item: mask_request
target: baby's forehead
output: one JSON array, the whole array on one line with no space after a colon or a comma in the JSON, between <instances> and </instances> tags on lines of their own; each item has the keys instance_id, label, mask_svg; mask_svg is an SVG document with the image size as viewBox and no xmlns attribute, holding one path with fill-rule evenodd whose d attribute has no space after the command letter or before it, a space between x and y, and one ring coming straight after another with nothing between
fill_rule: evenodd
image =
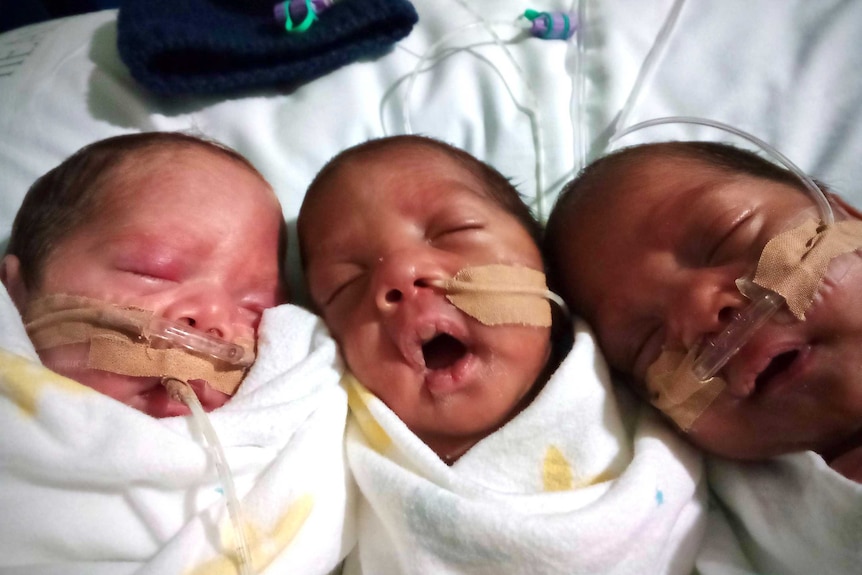
<instances>
[{"instance_id":1,"label":"baby's forehead","mask_svg":"<svg viewBox=\"0 0 862 575\"><path fill-rule=\"evenodd\" d=\"M733 176L729 172L700 159L681 156L662 156L650 154L643 157L607 167L604 172L590 187L588 205L595 204L618 208L622 204L640 204L648 201L659 202L684 201L689 196L727 179Z\"/></svg>"},{"instance_id":2,"label":"baby's forehead","mask_svg":"<svg viewBox=\"0 0 862 575\"><path fill-rule=\"evenodd\" d=\"M162 173L174 168L178 162L191 157L203 157L209 151L186 145L182 145L175 143L161 143L157 145L149 145L137 149L127 150L118 157L102 175L101 180L101 189L103 193L107 190L120 190L146 176Z\"/></svg>"},{"instance_id":3,"label":"baby's forehead","mask_svg":"<svg viewBox=\"0 0 862 575\"><path fill-rule=\"evenodd\" d=\"M483 183L475 171L465 158L458 157L455 153L432 144L424 142L404 142L396 145L387 146L360 151L342 160L336 170L343 168L362 169L375 166L384 167L395 175L410 175L418 168L425 172L425 177L429 177L438 172L445 172L447 177L468 180L478 183ZM398 174L399 170L408 170L407 174Z\"/></svg>"},{"instance_id":4,"label":"baby's forehead","mask_svg":"<svg viewBox=\"0 0 862 575\"><path fill-rule=\"evenodd\" d=\"M368 203L414 201L434 203L443 193L449 198L462 195L499 204L480 174L463 160L433 146L420 143L409 143L391 147L360 151L338 161L307 197L308 204L324 203L320 199L327 196L350 196L351 200Z\"/></svg>"}]
</instances>

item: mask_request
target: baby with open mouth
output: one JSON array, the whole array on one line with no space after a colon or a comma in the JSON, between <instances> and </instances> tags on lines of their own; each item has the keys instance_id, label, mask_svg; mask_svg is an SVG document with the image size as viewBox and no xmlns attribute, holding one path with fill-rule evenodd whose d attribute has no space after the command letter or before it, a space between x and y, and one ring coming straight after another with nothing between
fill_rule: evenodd
<instances>
[{"instance_id":1,"label":"baby with open mouth","mask_svg":"<svg viewBox=\"0 0 862 575\"><path fill-rule=\"evenodd\" d=\"M538 241L541 229L511 183L501 173L461 150L425 136L394 136L366 142L342 152L323 167L308 189L296 224L309 294L340 348L349 371L343 380L350 408L344 450L358 489L358 541L345 562L345 573L506 573L609 572L622 563L633 572L690 573L704 520L701 462L694 450L665 430L652 412L628 426L586 323L566 315L561 300L547 288ZM648 542L631 546L632 533Z\"/></svg>"},{"instance_id":2,"label":"baby with open mouth","mask_svg":"<svg viewBox=\"0 0 862 575\"><path fill-rule=\"evenodd\" d=\"M706 452L708 482L718 503L710 507L713 520L725 509L750 565L741 570L762 573L857 573L862 545L862 331L862 215L836 195L816 192L820 186L749 151L714 142L666 142L628 147L596 160L563 190L549 220L544 241L552 282L571 308L589 322L610 365L622 382L661 411L681 435Z\"/></svg>"},{"instance_id":3,"label":"baby with open mouth","mask_svg":"<svg viewBox=\"0 0 862 575\"><path fill-rule=\"evenodd\" d=\"M766 265L765 247L770 240L808 225L817 233L818 209L797 176L745 150L707 142L673 142L630 147L605 157L588 167L563 193L550 218L546 238L547 255L557 287L569 305L592 325L612 368L670 418L691 441L708 452L734 459L757 460L808 450L816 452L836 471L857 482L862 480L862 318L859 213L833 194L828 195L837 225L844 226L845 244L831 260L823 259L823 275L817 279L811 255L783 256L787 263ZM724 382L704 401L657 401L655 380L670 352L684 353L698 346L708 346L764 292L756 283L755 270L766 270L785 286L786 305L782 299L776 312L744 342L715 375ZM788 238L771 243L782 255L796 243ZM810 294L805 298L795 295L807 283ZM677 386L680 398L689 393Z\"/></svg>"},{"instance_id":4,"label":"baby with open mouth","mask_svg":"<svg viewBox=\"0 0 862 575\"><path fill-rule=\"evenodd\" d=\"M368 142L343 152L323 168L309 188L298 219L300 246L311 299L338 342L350 371L364 387L382 400L410 429L442 459L451 465L475 444L516 416L542 387L556 362L551 339L550 304L541 296L522 296L511 305L525 317L491 318L488 311L472 311L471 304L497 306L496 288L504 291L525 274L540 274L534 290L543 290L543 263L538 246L540 228L512 185L500 173L458 149L432 139L416 136L397 136ZM476 268L479 276L458 280L459 271ZM535 322L534 303L544 307L543 319ZM471 287L497 285L482 296ZM455 294L460 289L468 303L460 303Z\"/></svg>"}]
</instances>

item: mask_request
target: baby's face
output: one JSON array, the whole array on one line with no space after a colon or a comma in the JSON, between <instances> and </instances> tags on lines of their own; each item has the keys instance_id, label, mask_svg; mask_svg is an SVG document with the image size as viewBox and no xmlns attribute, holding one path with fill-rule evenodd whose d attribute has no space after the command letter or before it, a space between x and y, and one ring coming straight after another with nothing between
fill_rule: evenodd
<instances>
[{"instance_id":1,"label":"baby's face","mask_svg":"<svg viewBox=\"0 0 862 575\"><path fill-rule=\"evenodd\" d=\"M480 439L492 432L518 412L542 372L550 353L549 329L525 326L484 326L452 306L441 291L428 285L429 280L450 278L465 266L498 263L544 269L537 246L519 222L483 193L480 181L444 153L427 147L411 147L404 150L343 164L303 209L302 236L310 294L341 347L351 371L441 457L458 456Z\"/></svg>"},{"instance_id":2,"label":"baby's face","mask_svg":"<svg viewBox=\"0 0 862 575\"><path fill-rule=\"evenodd\" d=\"M78 295L151 310L156 314L230 341L254 339L262 311L286 300L286 292L279 273L279 232L282 213L275 195L261 179L240 164L207 150L189 149L136 158L133 170L108 182L107 204L96 217L66 237L49 256L39 290L31 298L57 293ZM168 398L158 378L129 377L98 371L65 366L75 349L54 348L39 352L46 366L155 417L188 414L187 406ZM221 405L228 397L196 380L191 382L207 411Z\"/></svg>"},{"instance_id":3,"label":"baby's face","mask_svg":"<svg viewBox=\"0 0 862 575\"><path fill-rule=\"evenodd\" d=\"M620 189L570 217L565 251L564 294L593 326L610 364L643 392L646 371L664 349L688 349L705 337L716 336L747 303L734 282L753 271L766 241L800 222L801 209L810 217L817 215L806 195L786 185L752 177L723 178L693 162L664 160L647 163L639 172L622 175ZM728 386L692 426L689 438L708 451L736 458L760 458L802 449L827 450L861 427L862 414L862 267L858 253L833 259L826 281L802 323L784 310L757 332L720 372Z\"/></svg>"}]
</instances>

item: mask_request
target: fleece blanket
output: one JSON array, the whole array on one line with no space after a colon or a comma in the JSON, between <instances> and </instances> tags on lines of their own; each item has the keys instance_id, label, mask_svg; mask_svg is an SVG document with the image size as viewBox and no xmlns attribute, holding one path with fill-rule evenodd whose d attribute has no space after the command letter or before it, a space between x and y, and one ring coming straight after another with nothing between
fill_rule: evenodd
<instances>
[{"instance_id":1,"label":"fleece blanket","mask_svg":"<svg viewBox=\"0 0 862 575\"><path fill-rule=\"evenodd\" d=\"M482 574L521 573L610 574L691 573L706 521L704 478L701 457L683 442L649 409L637 408L633 419L624 418L591 333L580 321L575 327L575 346L531 405L496 432L485 438L449 467L403 425L392 411L351 376L346 377L351 408L346 437L347 456L361 493L358 514L358 544L345 563L345 574L416 573L459 573Z\"/></svg>"},{"instance_id":2,"label":"fleece blanket","mask_svg":"<svg viewBox=\"0 0 862 575\"><path fill-rule=\"evenodd\" d=\"M117 574L236 574L234 532L212 455L192 417L153 418L42 367L6 291L0 288L0 513L0 573ZM336 569L353 544L352 490L342 450L347 405L336 347L319 320L299 307L284 305L264 313L257 361L231 401L208 415L224 449L241 503L243 529L256 573L328 573Z\"/></svg>"},{"instance_id":3,"label":"fleece blanket","mask_svg":"<svg viewBox=\"0 0 862 575\"><path fill-rule=\"evenodd\" d=\"M752 566L752 572L797 575L824 573L836 575L858 575L862 570L862 486L842 476L827 466L823 459L812 451L783 456L762 462L746 463L717 458L707 459L708 478L716 497ZM708 573L727 574L738 572L727 568L730 562L725 560L723 568L711 569ZM711 538L703 553L719 554L707 550L717 540Z\"/></svg>"}]
</instances>

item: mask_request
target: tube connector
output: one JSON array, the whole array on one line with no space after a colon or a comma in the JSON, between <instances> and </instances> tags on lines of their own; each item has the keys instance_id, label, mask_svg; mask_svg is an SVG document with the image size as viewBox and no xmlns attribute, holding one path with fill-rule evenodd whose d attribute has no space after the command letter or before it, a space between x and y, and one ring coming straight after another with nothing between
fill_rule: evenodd
<instances>
[{"instance_id":1,"label":"tube connector","mask_svg":"<svg viewBox=\"0 0 862 575\"><path fill-rule=\"evenodd\" d=\"M727 362L748 340L755 331L767 321L784 305L785 301L782 296L772 291L757 286L747 279L739 279L738 283L742 292L753 295L751 302L733 318L727 327L716 337L703 344L697 351L692 370L695 376L701 381L705 381L717 374Z\"/></svg>"},{"instance_id":2,"label":"tube connector","mask_svg":"<svg viewBox=\"0 0 862 575\"><path fill-rule=\"evenodd\" d=\"M198 330L187 325L169 320L163 317L153 316L144 332L151 343L160 342L169 347L180 347L201 355L206 355L236 366L247 367L253 362L247 357L242 346Z\"/></svg>"},{"instance_id":3,"label":"tube connector","mask_svg":"<svg viewBox=\"0 0 862 575\"><path fill-rule=\"evenodd\" d=\"M545 39L552 39L567 40L572 37L577 29L578 23L577 14L559 11L543 12L529 9L524 12L524 17L531 22L530 31L531 35L538 38Z\"/></svg>"}]
</instances>

